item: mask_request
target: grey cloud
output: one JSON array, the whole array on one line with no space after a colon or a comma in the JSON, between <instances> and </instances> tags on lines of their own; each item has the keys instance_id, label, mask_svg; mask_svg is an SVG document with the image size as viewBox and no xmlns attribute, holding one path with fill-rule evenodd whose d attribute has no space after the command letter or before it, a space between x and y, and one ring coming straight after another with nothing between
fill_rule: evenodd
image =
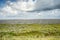
<instances>
[{"instance_id":1,"label":"grey cloud","mask_svg":"<svg viewBox=\"0 0 60 40\"><path fill-rule=\"evenodd\" d=\"M36 4L36 9L37 11L46 10L58 9L60 9L60 0L38 0Z\"/></svg>"}]
</instances>

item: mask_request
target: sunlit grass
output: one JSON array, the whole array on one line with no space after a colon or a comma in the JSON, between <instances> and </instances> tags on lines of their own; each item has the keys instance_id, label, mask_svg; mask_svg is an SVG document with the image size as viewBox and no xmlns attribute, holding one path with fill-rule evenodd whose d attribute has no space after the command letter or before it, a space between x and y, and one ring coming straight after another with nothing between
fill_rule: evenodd
<instances>
[{"instance_id":1,"label":"sunlit grass","mask_svg":"<svg viewBox=\"0 0 60 40\"><path fill-rule=\"evenodd\" d=\"M3 40L60 40L60 24L0 24L0 39Z\"/></svg>"}]
</instances>

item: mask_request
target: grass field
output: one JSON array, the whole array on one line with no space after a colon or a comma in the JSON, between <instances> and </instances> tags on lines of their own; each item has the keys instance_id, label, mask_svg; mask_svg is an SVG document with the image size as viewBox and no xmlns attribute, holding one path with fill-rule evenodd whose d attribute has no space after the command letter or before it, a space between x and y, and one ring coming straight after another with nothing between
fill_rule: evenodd
<instances>
[{"instance_id":1,"label":"grass field","mask_svg":"<svg viewBox=\"0 0 60 40\"><path fill-rule=\"evenodd\" d=\"M60 24L0 24L0 40L60 40Z\"/></svg>"}]
</instances>

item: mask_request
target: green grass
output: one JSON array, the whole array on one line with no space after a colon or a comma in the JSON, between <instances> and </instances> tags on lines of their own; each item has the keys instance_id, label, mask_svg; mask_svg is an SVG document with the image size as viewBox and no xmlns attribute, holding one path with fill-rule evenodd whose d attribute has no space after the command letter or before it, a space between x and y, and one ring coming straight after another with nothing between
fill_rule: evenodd
<instances>
[{"instance_id":1,"label":"green grass","mask_svg":"<svg viewBox=\"0 0 60 40\"><path fill-rule=\"evenodd\" d=\"M43 39L48 40L60 40L60 24L0 24L0 39L3 40L45 40Z\"/></svg>"}]
</instances>

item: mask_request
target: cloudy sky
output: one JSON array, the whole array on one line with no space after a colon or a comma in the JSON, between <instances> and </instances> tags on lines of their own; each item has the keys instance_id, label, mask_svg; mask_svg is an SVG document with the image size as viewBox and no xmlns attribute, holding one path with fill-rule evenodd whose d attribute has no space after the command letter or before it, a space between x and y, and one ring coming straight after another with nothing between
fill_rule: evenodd
<instances>
[{"instance_id":1,"label":"cloudy sky","mask_svg":"<svg viewBox=\"0 0 60 40\"><path fill-rule=\"evenodd\" d=\"M32 0L29 4L29 1L23 1L28 3L22 3L21 0L0 0L0 19L60 19L60 0L40 0L36 1L38 0ZM28 5L30 6L25 6ZM28 9L27 10L27 8L28 8Z\"/></svg>"}]
</instances>

